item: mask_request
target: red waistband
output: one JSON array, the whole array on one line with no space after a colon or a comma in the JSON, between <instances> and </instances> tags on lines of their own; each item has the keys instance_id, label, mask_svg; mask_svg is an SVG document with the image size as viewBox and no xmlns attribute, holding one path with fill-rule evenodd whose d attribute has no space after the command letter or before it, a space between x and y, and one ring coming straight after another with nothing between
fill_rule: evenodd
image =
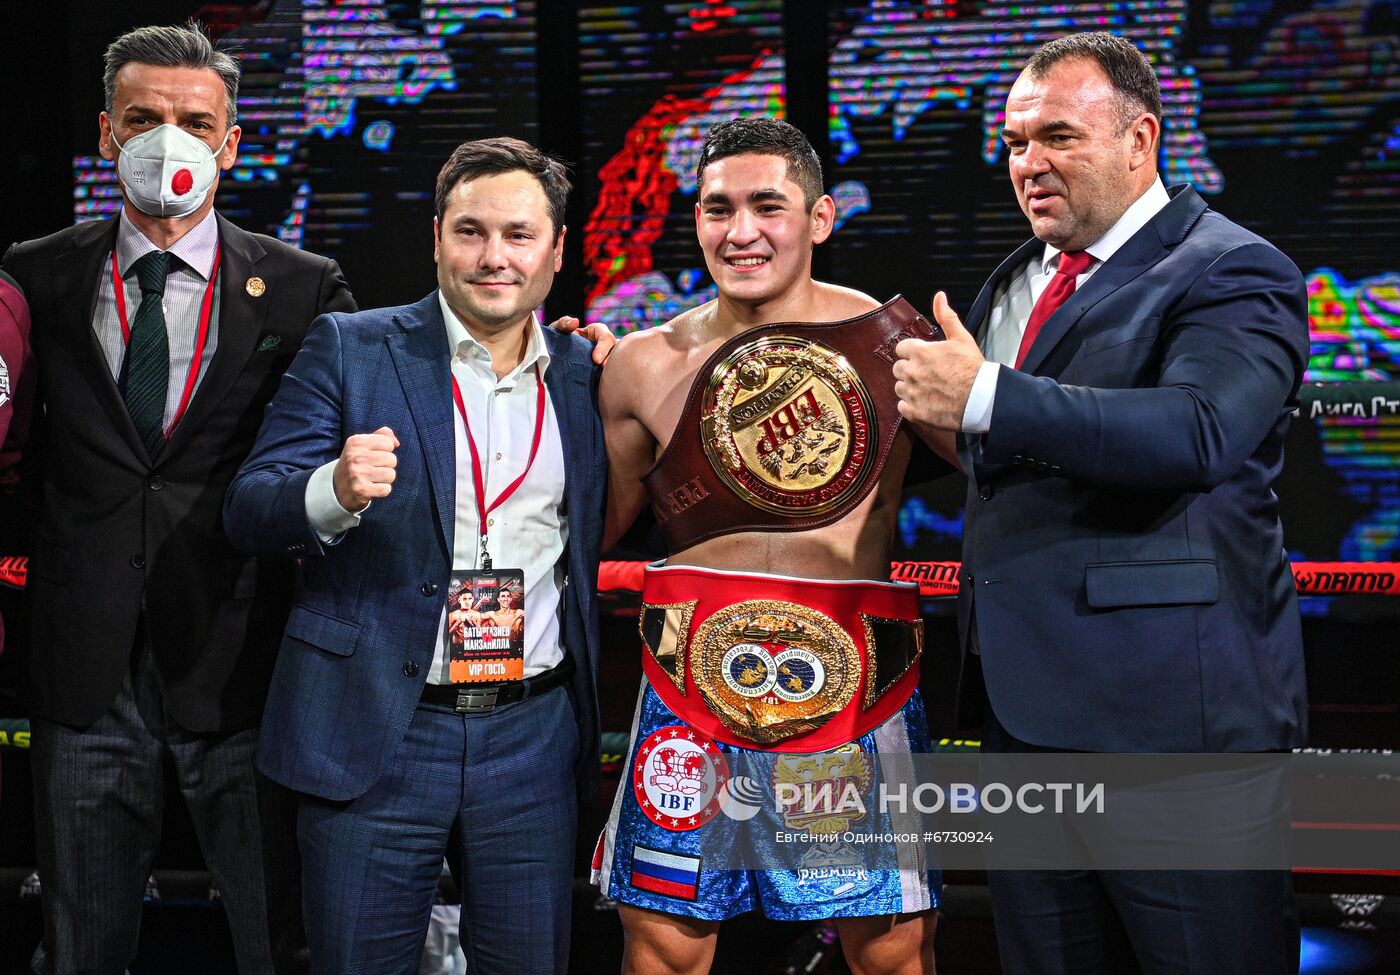
<instances>
[{"instance_id":1,"label":"red waistband","mask_svg":"<svg viewBox=\"0 0 1400 975\"><path fill-rule=\"evenodd\" d=\"M741 599L787 599L823 612L844 624L848 618L859 624L858 614L862 612L887 618L913 621L921 618L917 584L869 580L831 580L802 578L762 573L652 564L645 567L643 601L654 603L667 603L685 600L699 600L695 614L706 616Z\"/></svg>"},{"instance_id":2,"label":"red waistband","mask_svg":"<svg viewBox=\"0 0 1400 975\"><path fill-rule=\"evenodd\" d=\"M917 585L859 580L819 580L678 566L648 566L645 576L641 624L644 645L643 670L665 704L688 724L722 742L766 751L809 752L830 749L860 737L899 711L918 685L917 650L910 666L889 675L872 658L871 639L878 633L912 634L921 647L922 629ZM840 630L848 654L835 654L844 662L854 644L854 666L843 677L848 702L818 726L771 743L753 741L725 722L707 704L696 681L697 667L714 668L726 645L693 646L727 615L723 611L742 607L795 606L795 614L817 630ZM656 634L684 630L683 651L673 657L657 656L671 641ZM778 712L796 707L771 698ZM876 684L877 672L883 674L883 686Z\"/></svg>"}]
</instances>

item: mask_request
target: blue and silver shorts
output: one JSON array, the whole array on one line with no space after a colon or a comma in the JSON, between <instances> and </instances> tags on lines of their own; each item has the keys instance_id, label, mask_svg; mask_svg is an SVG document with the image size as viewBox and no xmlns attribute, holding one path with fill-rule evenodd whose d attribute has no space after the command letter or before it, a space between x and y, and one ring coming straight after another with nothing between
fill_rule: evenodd
<instances>
[{"instance_id":1,"label":"blue and silver shorts","mask_svg":"<svg viewBox=\"0 0 1400 975\"><path fill-rule=\"evenodd\" d=\"M889 844L880 869L870 867L868 852L851 848L851 833L907 835L918 829L917 812L882 811L871 799L883 771L906 756L930 750L926 715L919 692L885 722L846 746L814 754L759 752L711 740L674 715L644 679L633 726L629 756L609 820L593 856L593 879L603 893L622 904L705 920L722 920L760 907L769 919L810 920L920 912L937 906L941 876L927 861L924 844L912 842ZM733 851L740 842L761 847L782 842L770 850L783 869L733 869ZM853 787L866 801L842 802ZM765 769L770 782L758 782L754 769ZM790 806L769 798L774 794L793 798ZM815 795L823 802L800 801Z\"/></svg>"}]
</instances>

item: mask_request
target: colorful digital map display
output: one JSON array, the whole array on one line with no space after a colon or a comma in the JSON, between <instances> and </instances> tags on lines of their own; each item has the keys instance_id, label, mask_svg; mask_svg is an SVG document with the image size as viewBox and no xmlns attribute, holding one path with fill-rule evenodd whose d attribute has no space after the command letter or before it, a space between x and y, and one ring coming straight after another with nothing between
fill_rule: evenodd
<instances>
[{"instance_id":1,"label":"colorful digital map display","mask_svg":"<svg viewBox=\"0 0 1400 975\"><path fill-rule=\"evenodd\" d=\"M1400 382L1400 234L1400 0L1090 0L1017 4L974 0L835 0L826 4L828 188L837 202L840 225L827 247L831 279L883 298L902 292L920 306L940 287L965 309L986 277L1028 233L1008 183L999 136L1004 98L1026 55L1044 40L1072 30L1103 27L1131 37L1156 64L1164 91L1163 173L1169 183L1191 183L1223 212L1278 244L1307 276L1313 344L1309 382L1380 384ZM363 304L413 300L433 286L430 230L434 176L453 146L466 139L501 134L538 138L538 104L563 93L537 90L538 13L534 0L271 0L247 7L212 3L195 12L244 54L241 162L221 191L220 207L240 222L339 259ZM628 4L576 3L579 145L575 166L585 274L579 309L621 331L650 327L715 295L694 240L695 165L702 137L713 122L742 114L785 115L788 99L782 0L655 0ZM1307 488L1334 509L1327 531L1301 532L1297 558L1400 560L1400 417L1385 413L1306 402L1297 426L1321 479ZM934 488L910 498L901 515L898 544L912 557L942 557L960 537L960 493ZM113 169L95 156L75 158L74 218L108 216L119 203Z\"/></svg>"}]
</instances>

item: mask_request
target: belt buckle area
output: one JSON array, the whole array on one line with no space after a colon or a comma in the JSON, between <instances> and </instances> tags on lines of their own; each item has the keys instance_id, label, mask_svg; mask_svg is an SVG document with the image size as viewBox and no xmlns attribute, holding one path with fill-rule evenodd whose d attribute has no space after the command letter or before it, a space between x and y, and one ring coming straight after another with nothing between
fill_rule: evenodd
<instances>
[{"instance_id":1,"label":"belt buckle area","mask_svg":"<svg viewBox=\"0 0 1400 975\"><path fill-rule=\"evenodd\" d=\"M458 689L456 703L453 708L456 713L476 713L492 711L496 705L500 687L492 686L483 688Z\"/></svg>"}]
</instances>

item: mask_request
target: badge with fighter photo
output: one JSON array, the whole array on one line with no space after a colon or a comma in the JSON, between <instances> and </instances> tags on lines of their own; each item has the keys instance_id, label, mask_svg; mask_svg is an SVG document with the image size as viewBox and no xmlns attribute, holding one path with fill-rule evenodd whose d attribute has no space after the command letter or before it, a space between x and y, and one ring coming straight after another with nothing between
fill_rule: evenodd
<instances>
[{"instance_id":1,"label":"badge with fighter photo","mask_svg":"<svg viewBox=\"0 0 1400 975\"><path fill-rule=\"evenodd\" d=\"M525 616L524 601L524 572L518 569L492 569L454 573L448 588L448 610L447 621L450 656L450 679L455 683L497 683L523 679L523 665Z\"/></svg>"}]
</instances>

